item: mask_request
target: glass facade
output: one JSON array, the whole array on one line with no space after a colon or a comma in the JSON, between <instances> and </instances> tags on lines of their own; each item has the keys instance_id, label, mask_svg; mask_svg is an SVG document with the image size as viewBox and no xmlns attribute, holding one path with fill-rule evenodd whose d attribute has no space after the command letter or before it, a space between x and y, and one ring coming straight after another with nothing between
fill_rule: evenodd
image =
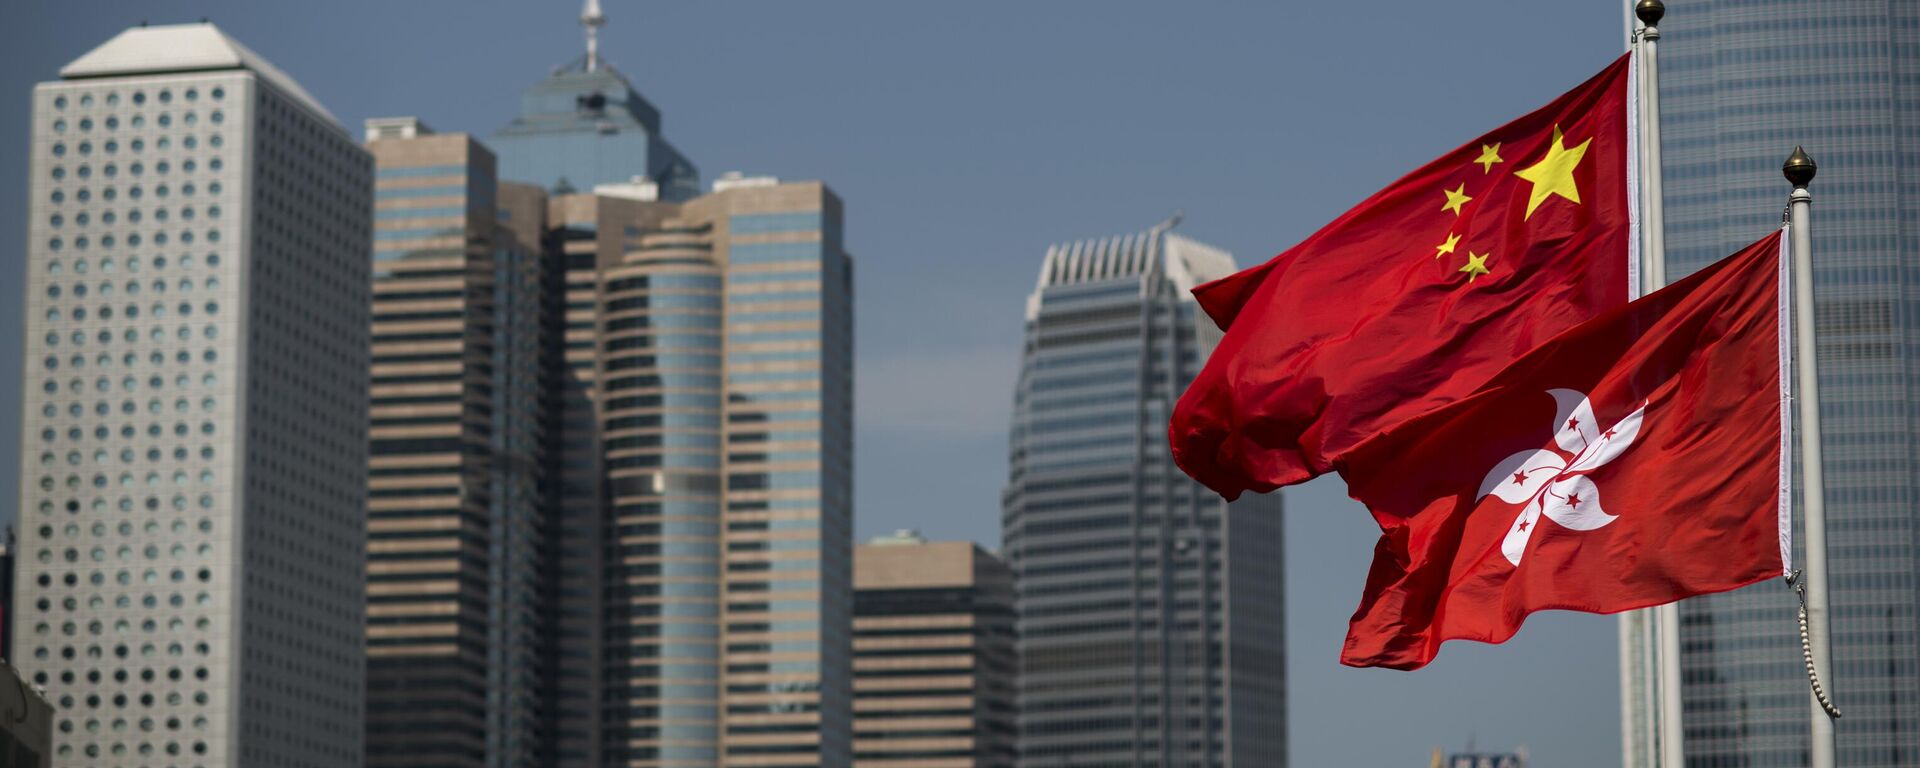
<instances>
[{"instance_id":1,"label":"glass facade","mask_svg":"<svg viewBox=\"0 0 1920 768\"><path fill-rule=\"evenodd\" d=\"M1920 161L1920 4L1907 2L1720 0L1673 6L1661 26L1661 99L1669 276L1678 277L1727 255L1778 225L1789 188L1779 173L1782 160L1801 143L1819 164L1812 217L1830 554L1834 679L1827 684L1846 716L1837 722L1840 765L1899 766L1920 762L1920 636L1916 629L1920 568L1920 416L1914 411L1920 372L1920 194L1911 181ZM1796 638L1793 599L1786 588L1771 584L1681 603L1686 764L1699 768L1806 765L1809 695Z\"/></svg>"},{"instance_id":2,"label":"glass facade","mask_svg":"<svg viewBox=\"0 0 1920 768\"><path fill-rule=\"evenodd\" d=\"M628 713L608 720L609 760L620 764L658 761L664 765L718 764L719 743L721 434L724 422L717 385L722 370L719 349L724 324L721 268L697 239L679 243L669 234L656 237L683 247L646 248L647 259L628 258L604 271L601 285L600 424L612 522L606 599L609 706Z\"/></svg>"},{"instance_id":3,"label":"glass facade","mask_svg":"<svg viewBox=\"0 0 1920 768\"><path fill-rule=\"evenodd\" d=\"M848 766L851 760L852 498L852 262L841 240L840 201L821 185L809 184L720 192L708 199L725 207L708 214L722 233L727 271L725 484L726 488L725 673L727 764Z\"/></svg>"},{"instance_id":4,"label":"glass facade","mask_svg":"<svg viewBox=\"0 0 1920 768\"><path fill-rule=\"evenodd\" d=\"M1141 234L1051 248L1028 306L1023 363L1015 398L1003 523L1006 556L1014 575L1019 637L1019 753L1022 764L1052 766L1286 764L1279 496L1248 497L1229 505L1176 469L1165 442L1169 410L1219 336L1187 293L1194 284L1232 272L1230 255L1161 229Z\"/></svg>"},{"instance_id":5,"label":"glass facade","mask_svg":"<svg viewBox=\"0 0 1920 768\"><path fill-rule=\"evenodd\" d=\"M846 766L851 758L851 261L840 238L840 202L823 184L771 184L722 190L681 204L569 195L561 205L593 201L598 284L581 286L584 348L593 352L585 396L594 408L606 516L601 581L602 754L605 765Z\"/></svg>"},{"instance_id":6,"label":"glass facade","mask_svg":"<svg viewBox=\"0 0 1920 768\"><path fill-rule=\"evenodd\" d=\"M552 629L555 659L551 706L555 714L556 765L566 768L598 768L603 765L602 723L607 716L604 669L603 605L607 527L594 382L597 367L599 231L620 232L631 207L591 198L593 205L552 205L550 247L553 251L549 290L561 297L552 313L560 334L560 356L555 383L560 433L557 443L557 516L552 529L552 575L557 595ZM612 240L607 250L618 251L619 240Z\"/></svg>"},{"instance_id":7,"label":"glass facade","mask_svg":"<svg viewBox=\"0 0 1920 768\"><path fill-rule=\"evenodd\" d=\"M550 323L543 247L545 194L527 185L497 185L492 152L463 134L435 135L416 126L403 137L374 138L366 145L375 158L373 324L368 523L368 765L509 768L549 764L546 654L548 485ZM421 196L422 189L447 190L448 195Z\"/></svg>"},{"instance_id":8,"label":"glass facade","mask_svg":"<svg viewBox=\"0 0 1920 768\"><path fill-rule=\"evenodd\" d=\"M632 88L623 75L606 64L590 71L582 60L530 88L523 96L520 114L488 140L500 158L499 173L503 179L535 184L556 194L591 191L598 184L624 184L639 176L657 182L661 200L687 200L699 194L696 168L662 136L660 112Z\"/></svg>"}]
</instances>

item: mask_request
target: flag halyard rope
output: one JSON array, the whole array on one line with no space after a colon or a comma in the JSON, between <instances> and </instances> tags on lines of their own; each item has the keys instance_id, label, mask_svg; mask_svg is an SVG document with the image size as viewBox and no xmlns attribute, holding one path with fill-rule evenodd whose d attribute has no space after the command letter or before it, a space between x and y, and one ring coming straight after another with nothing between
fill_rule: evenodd
<instances>
[{"instance_id":1,"label":"flag halyard rope","mask_svg":"<svg viewBox=\"0 0 1920 768\"><path fill-rule=\"evenodd\" d=\"M1814 663L1810 639L1808 619L1805 596L1805 586L1801 578L1801 571L1795 570L1787 579L1789 587L1795 592L1797 600L1797 623L1804 664L1808 681L1815 699L1829 716L1835 719L1842 718L1841 712L1832 701L1823 686Z\"/></svg>"}]
</instances>

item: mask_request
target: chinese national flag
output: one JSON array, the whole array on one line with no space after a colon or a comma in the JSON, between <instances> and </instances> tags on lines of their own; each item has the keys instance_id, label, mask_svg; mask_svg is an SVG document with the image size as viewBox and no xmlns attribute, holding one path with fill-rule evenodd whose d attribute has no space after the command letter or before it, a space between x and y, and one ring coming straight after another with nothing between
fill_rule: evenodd
<instances>
[{"instance_id":1,"label":"chinese national flag","mask_svg":"<svg viewBox=\"0 0 1920 768\"><path fill-rule=\"evenodd\" d=\"M1533 611L1556 609L1612 613L1739 587L1784 573L1790 559L1785 370L1788 338L1781 233L1777 233L1680 282L1569 330L1514 362L1474 394L1396 427L1350 451L1337 463L1353 497L1368 506L1382 530L1361 605L1351 621L1342 663L1408 669L1424 666L1450 638L1503 643Z\"/></svg>"},{"instance_id":2,"label":"chinese national flag","mask_svg":"<svg viewBox=\"0 0 1920 768\"><path fill-rule=\"evenodd\" d=\"M1332 459L1383 429L1468 394L1514 358L1567 328L1629 300L1630 273L1629 58L1624 56L1578 88L1403 177L1268 263L1193 289L1198 302L1226 334L1175 408L1168 432L1174 459L1188 474L1230 499L1247 490L1264 492L1330 471Z\"/></svg>"}]
</instances>

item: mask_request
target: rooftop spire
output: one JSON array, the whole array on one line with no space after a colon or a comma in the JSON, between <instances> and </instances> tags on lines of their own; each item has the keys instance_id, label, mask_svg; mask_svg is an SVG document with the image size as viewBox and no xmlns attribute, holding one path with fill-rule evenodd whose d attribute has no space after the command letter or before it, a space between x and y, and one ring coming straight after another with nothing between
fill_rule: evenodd
<instances>
[{"instance_id":1,"label":"rooftop spire","mask_svg":"<svg viewBox=\"0 0 1920 768\"><path fill-rule=\"evenodd\" d=\"M580 22L585 29L586 45L585 69L589 72L597 71L599 67L598 40L598 28L605 24L606 19L601 10L599 0L585 0L585 6L580 17Z\"/></svg>"}]
</instances>

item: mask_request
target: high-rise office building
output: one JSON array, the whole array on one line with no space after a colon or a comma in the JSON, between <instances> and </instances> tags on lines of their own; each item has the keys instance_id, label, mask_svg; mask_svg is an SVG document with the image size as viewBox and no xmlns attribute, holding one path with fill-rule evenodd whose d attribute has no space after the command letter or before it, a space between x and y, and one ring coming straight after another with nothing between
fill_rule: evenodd
<instances>
[{"instance_id":1,"label":"high-rise office building","mask_svg":"<svg viewBox=\"0 0 1920 768\"><path fill-rule=\"evenodd\" d=\"M520 114L488 140L500 157L500 178L535 184L556 194L588 191L599 185L635 182L656 186L661 200L684 200L699 195L698 175L694 165L663 137L661 112L634 89L629 80L598 53L598 30L606 21L597 0L588 0L580 20L587 34L586 53L524 92Z\"/></svg>"},{"instance_id":2,"label":"high-rise office building","mask_svg":"<svg viewBox=\"0 0 1920 768\"><path fill-rule=\"evenodd\" d=\"M851 260L840 241L840 201L820 183L782 184L770 179L730 179L716 184L713 193L682 203L662 201L650 185L602 185L599 192L554 196L548 214L560 252L565 331L558 542L558 725L563 765L845 765L850 751L851 478Z\"/></svg>"},{"instance_id":3,"label":"high-rise office building","mask_svg":"<svg viewBox=\"0 0 1920 768\"><path fill-rule=\"evenodd\" d=\"M581 19L588 32L586 55L528 92L520 116L489 140L500 156L498 175L550 189L544 223L553 361L549 537L550 714L553 764L563 766L846 766L851 758L851 260L842 243L840 200L821 183L728 177L701 197L692 165L660 137L659 115L598 53L599 6L590 0Z\"/></svg>"},{"instance_id":4,"label":"high-rise office building","mask_svg":"<svg viewBox=\"0 0 1920 768\"><path fill-rule=\"evenodd\" d=\"M1820 164L1812 224L1832 603L1833 679L1825 682L1846 715L1836 725L1840 764L1859 767L1913 765L1920 757L1920 505L1920 418L1911 405L1920 389L1920 265L1920 193L1910 184L1912 162L1920 162L1920 110L1913 74L1920 65L1920 4L1844 1L1815 3L1724 0L1710 4L1674 4L1659 26L1667 259L1675 278L1710 263L1777 226L1789 191L1779 167L1800 143ZM1801 661L1791 592L1777 585L1684 601L1680 607L1686 762L1698 766L1801 766L1808 760L1809 691Z\"/></svg>"},{"instance_id":5,"label":"high-rise office building","mask_svg":"<svg viewBox=\"0 0 1920 768\"><path fill-rule=\"evenodd\" d=\"M632 207L620 230L599 229L601 244L619 236L618 248L602 248L595 315L598 365L592 375L608 520L602 620L606 760L610 763L845 766L851 751L851 259L842 245L840 200L821 183L744 179L718 184L711 194L677 205L596 196L600 207Z\"/></svg>"},{"instance_id":6,"label":"high-rise office building","mask_svg":"<svg viewBox=\"0 0 1920 768\"><path fill-rule=\"evenodd\" d=\"M855 768L1012 768L1015 764L1014 678L1015 674L1012 578L1004 563L969 541L929 542L911 532L902 532L856 547L854 569L855 603L854 624Z\"/></svg>"},{"instance_id":7,"label":"high-rise office building","mask_svg":"<svg viewBox=\"0 0 1920 768\"><path fill-rule=\"evenodd\" d=\"M357 766L363 763L366 448L372 163L350 134L291 78L210 24L131 28L70 63L32 93L21 509L21 594L12 623L18 662L56 705L54 765Z\"/></svg>"},{"instance_id":8,"label":"high-rise office building","mask_svg":"<svg viewBox=\"0 0 1920 768\"><path fill-rule=\"evenodd\" d=\"M546 195L530 185L498 184L491 151L465 134L435 134L414 118L368 120L367 145L375 160L368 580L368 765L507 768L548 764L546 708L549 492L547 485L550 425L547 369L554 353L545 243Z\"/></svg>"},{"instance_id":9,"label":"high-rise office building","mask_svg":"<svg viewBox=\"0 0 1920 768\"><path fill-rule=\"evenodd\" d=\"M555 520L553 539L556 610L554 615L556 750L558 764L567 768L596 768L613 763L604 746L604 726L620 710L607 707L606 646L611 641L604 619L610 525L606 499L595 384L598 361L600 263L616 263L644 221L664 217L671 205L591 194L572 194L550 197L547 217L557 276L551 290L559 293L560 363L556 385L559 428Z\"/></svg>"},{"instance_id":10,"label":"high-rise office building","mask_svg":"<svg viewBox=\"0 0 1920 768\"><path fill-rule=\"evenodd\" d=\"M553 602L549 616L553 659L548 704L553 722L554 764L568 768L594 768L619 761L622 754L659 754L659 738L631 739L629 735L659 730L658 723L630 722L653 696L642 696L630 707L610 697L626 696L626 680L607 677L609 644L624 642L624 631L605 624L610 579L621 578L607 550L613 543L597 398L600 266L617 264L645 227L675 213L674 204L699 195L697 171L662 135L660 112L599 54L598 32L605 19L596 0L589 0L580 19L588 37L586 53L524 93L519 115L488 140L499 156L498 177L552 191L544 221L550 264L545 276L558 335L552 386L554 428L549 537ZM701 749L718 749L710 738Z\"/></svg>"},{"instance_id":11,"label":"high-rise office building","mask_svg":"<svg viewBox=\"0 0 1920 768\"><path fill-rule=\"evenodd\" d=\"M1230 254L1169 232L1173 221L1142 233L1049 248L1026 310L1026 342L1015 397L1003 522L1006 557L1015 577L1019 644L1019 748L1021 765L1281 766L1286 761L1281 520L1278 496L1247 496L1229 505L1179 471L1165 443L1168 414L1219 336L1187 293L1195 284L1233 271Z\"/></svg>"}]
</instances>

